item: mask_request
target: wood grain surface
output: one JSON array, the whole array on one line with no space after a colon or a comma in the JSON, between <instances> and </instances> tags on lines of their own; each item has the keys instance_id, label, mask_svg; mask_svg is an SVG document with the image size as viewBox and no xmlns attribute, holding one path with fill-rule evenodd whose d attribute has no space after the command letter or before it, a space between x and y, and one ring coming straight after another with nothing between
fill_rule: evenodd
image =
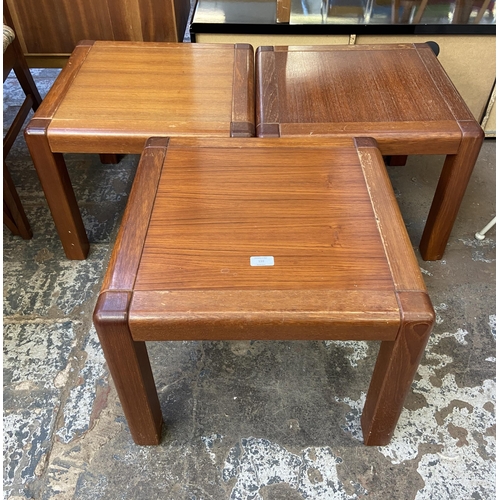
<instances>
[{"instance_id":1,"label":"wood grain surface","mask_svg":"<svg viewBox=\"0 0 500 500\"><path fill-rule=\"evenodd\" d=\"M14 25L19 34L24 53L50 55L69 55L81 39L106 40L176 42L182 41L189 14L190 4L189 0L47 0L40 3L33 0L6 0L14 20Z\"/></svg>"},{"instance_id":2,"label":"wood grain surface","mask_svg":"<svg viewBox=\"0 0 500 500\"><path fill-rule=\"evenodd\" d=\"M234 48L234 67L232 91L232 109L230 133L231 137L255 137L255 101L254 78L254 51L252 46L248 44L236 44Z\"/></svg>"},{"instance_id":3,"label":"wood grain surface","mask_svg":"<svg viewBox=\"0 0 500 500\"><path fill-rule=\"evenodd\" d=\"M25 133L26 142L31 155L42 187L66 255L71 260L82 260L87 257L89 249L89 243L66 165L62 153L52 153L47 138L47 129L51 120L47 118L34 118L27 127Z\"/></svg>"},{"instance_id":4,"label":"wood grain surface","mask_svg":"<svg viewBox=\"0 0 500 500\"><path fill-rule=\"evenodd\" d=\"M141 256L155 198L157 192L158 184L166 153L168 138L151 138L147 142L139 163L127 205L122 219L107 271L102 284L101 293L109 290L132 291L135 283L136 275Z\"/></svg>"},{"instance_id":5,"label":"wood grain surface","mask_svg":"<svg viewBox=\"0 0 500 500\"><path fill-rule=\"evenodd\" d=\"M441 122L440 130L445 131L454 126L456 131L455 117L434 81L435 76L429 72L421 57L420 52L427 56L426 46L417 48L411 44L402 45L307 47L277 47L273 50L257 51L258 82L257 107L257 126L267 123L267 106L278 112L277 122L281 124L301 124L304 128L304 136L308 124L374 124L380 123L380 132L384 132L387 124L415 122ZM265 88L277 86L278 97L278 109L274 90L268 95ZM369 130L376 134L377 130Z\"/></svg>"},{"instance_id":6,"label":"wood grain surface","mask_svg":"<svg viewBox=\"0 0 500 500\"><path fill-rule=\"evenodd\" d=\"M232 45L172 44L121 42L95 42L52 119L48 132L49 141L54 152L91 152L136 153L141 152L147 138L155 136L195 135L229 137L234 109L237 121L254 124L253 105L246 99L243 110L241 104L233 105L233 81L235 73L235 61L246 70L237 69L239 93L234 96L248 95L253 86L248 80L253 74L253 50Z\"/></svg>"},{"instance_id":7,"label":"wood grain surface","mask_svg":"<svg viewBox=\"0 0 500 500\"><path fill-rule=\"evenodd\" d=\"M380 234L383 242L387 258L391 271L396 292L409 291L426 292L425 284L410 240L393 191L391 183L380 152L377 148L377 142L372 138L354 139L360 157L360 161Z\"/></svg>"},{"instance_id":8,"label":"wood grain surface","mask_svg":"<svg viewBox=\"0 0 500 500\"><path fill-rule=\"evenodd\" d=\"M283 148L277 140L273 149L261 149L254 140L244 148L227 147L196 149L169 147L166 165L162 173L136 283L135 290L214 289L301 289L305 288L368 289L389 290L393 286L365 182L354 147L316 151L306 147ZM276 266L251 268L250 256L274 256Z\"/></svg>"},{"instance_id":9,"label":"wood grain surface","mask_svg":"<svg viewBox=\"0 0 500 500\"><path fill-rule=\"evenodd\" d=\"M446 244L453 228L453 222L456 218L471 175L483 142L484 132L475 120L457 122L462 130L462 139L459 150L456 155L448 155L446 159L441 173L420 244L420 252L425 260L436 260L442 258L446 248Z\"/></svg>"},{"instance_id":10,"label":"wood grain surface","mask_svg":"<svg viewBox=\"0 0 500 500\"><path fill-rule=\"evenodd\" d=\"M357 152L352 139L287 139L237 140L171 138L134 286L129 323L134 340L146 339L243 338L317 339L322 338L364 339L369 338L395 339L400 319L394 283ZM251 256L274 256L274 266L255 267L250 265ZM381 184L384 194L388 185ZM378 156L372 162L382 161Z\"/></svg>"},{"instance_id":11,"label":"wood grain surface","mask_svg":"<svg viewBox=\"0 0 500 500\"><path fill-rule=\"evenodd\" d=\"M54 115L60 104L65 97L73 82L94 44L94 41L84 40L77 45L67 63L60 73L42 102L36 113L35 119L53 118ZM29 134L29 126L32 122L26 127Z\"/></svg>"}]
</instances>

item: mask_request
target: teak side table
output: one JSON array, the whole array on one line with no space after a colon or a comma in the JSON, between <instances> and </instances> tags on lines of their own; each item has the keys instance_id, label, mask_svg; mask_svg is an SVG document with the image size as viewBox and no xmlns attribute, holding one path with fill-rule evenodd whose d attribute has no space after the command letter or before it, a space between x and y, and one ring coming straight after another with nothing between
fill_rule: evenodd
<instances>
[{"instance_id":1,"label":"teak side table","mask_svg":"<svg viewBox=\"0 0 500 500\"><path fill-rule=\"evenodd\" d=\"M442 257L485 134L470 112L430 48L427 44L401 44L397 45L371 45L292 47L258 47L256 57L256 127L258 137L337 136L367 136L375 138L383 155L438 154L447 155L430 210L420 244L421 255L426 260L436 260Z\"/></svg>"},{"instance_id":2,"label":"teak side table","mask_svg":"<svg viewBox=\"0 0 500 500\"><path fill-rule=\"evenodd\" d=\"M62 153L97 153L104 154L141 153L147 139L154 136L254 137L255 122L254 101L253 47L246 44L227 45L219 44L174 44L164 43L84 41L79 44L26 129L26 140L67 257L71 259L84 259L88 252L89 244Z\"/></svg>"},{"instance_id":3,"label":"teak side table","mask_svg":"<svg viewBox=\"0 0 500 500\"><path fill-rule=\"evenodd\" d=\"M152 138L144 150L94 314L94 322L133 437L139 445L157 444L161 438L162 414L144 341L212 340L382 340L361 421L366 445L385 445L390 440L434 322L434 313L379 150L374 139L240 139Z\"/></svg>"}]
</instances>

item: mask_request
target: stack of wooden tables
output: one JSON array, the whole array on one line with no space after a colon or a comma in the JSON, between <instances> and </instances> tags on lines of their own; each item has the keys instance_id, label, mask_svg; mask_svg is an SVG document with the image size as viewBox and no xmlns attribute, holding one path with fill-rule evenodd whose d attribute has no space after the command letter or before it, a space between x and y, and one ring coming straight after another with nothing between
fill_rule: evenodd
<instances>
[{"instance_id":1,"label":"stack of wooden tables","mask_svg":"<svg viewBox=\"0 0 500 500\"><path fill-rule=\"evenodd\" d=\"M254 95L253 50L249 45L215 45L112 42L81 42L27 129L27 141L67 256L78 260L87 257L88 241L62 155L67 152L143 153L95 313L95 324L133 436L140 445L160 442L162 417L145 344L149 340L301 339L382 340L362 419L365 444L382 445L390 440L434 321L434 313L388 178L381 155L447 154L420 246L423 259L441 259L484 135L427 45L300 47L264 47L258 48Z\"/></svg>"}]
</instances>

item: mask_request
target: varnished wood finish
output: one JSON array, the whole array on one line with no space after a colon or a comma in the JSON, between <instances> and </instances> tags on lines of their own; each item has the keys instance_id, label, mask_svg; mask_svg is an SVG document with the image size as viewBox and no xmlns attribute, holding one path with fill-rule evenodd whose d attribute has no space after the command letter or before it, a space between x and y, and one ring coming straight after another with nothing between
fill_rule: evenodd
<instances>
[{"instance_id":1,"label":"varnished wood finish","mask_svg":"<svg viewBox=\"0 0 500 500\"><path fill-rule=\"evenodd\" d=\"M435 320L433 309L427 294L420 292L401 292L397 294L401 305L402 320L396 341L382 341L367 396L361 419L364 441L366 445L384 446L389 443L395 428L404 403L405 398L410 388Z\"/></svg>"},{"instance_id":2,"label":"varnished wood finish","mask_svg":"<svg viewBox=\"0 0 500 500\"><path fill-rule=\"evenodd\" d=\"M31 56L57 57L62 55L69 56L81 39L164 42L182 42L189 14L190 4L188 0L45 0L41 3L33 0L7 0L14 22L13 26L19 34L21 45L25 53Z\"/></svg>"},{"instance_id":3,"label":"varnished wood finish","mask_svg":"<svg viewBox=\"0 0 500 500\"><path fill-rule=\"evenodd\" d=\"M164 162L168 138L153 138L148 140L141 157L129 198L122 220L108 268L102 286L102 291L111 290L132 291L134 286L137 272L156 194L161 171Z\"/></svg>"},{"instance_id":4,"label":"varnished wood finish","mask_svg":"<svg viewBox=\"0 0 500 500\"><path fill-rule=\"evenodd\" d=\"M460 202L464 195L483 142L484 133L476 121L458 121L463 135L459 151L456 155L448 155L446 159L441 173L420 244L420 251L424 259L429 260L441 259L444 253L446 244L452 229L452 222L456 219L460 206Z\"/></svg>"},{"instance_id":5,"label":"varnished wood finish","mask_svg":"<svg viewBox=\"0 0 500 500\"><path fill-rule=\"evenodd\" d=\"M48 132L49 141L53 150L58 152L137 153L141 151L147 139L153 136L195 135L229 137L233 106L233 79L235 71L235 46L229 45L168 44L120 42L95 42L89 54L51 121ZM248 59L254 60L250 49L247 45ZM247 116L245 121L254 123L253 116ZM247 69L247 80L250 73L253 66ZM105 76L105 81L98 79Z\"/></svg>"},{"instance_id":6,"label":"varnished wood finish","mask_svg":"<svg viewBox=\"0 0 500 500\"><path fill-rule=\"evenodd\" d=\"M427 44L394 44L390 45L371 45L296 47L267 47L258 49L256 59L256 132L259 137L334 136L374 136L383 155L434 154L448 155L419 248L424 259L434 260L442 257L484 134Z\"/></svg>"},{"instance_id":7,"label":"varnished wood finish","mask_svg":"<svg viewBox=\"0 0 500 500\"><path fill-rule=\"evenodd\" d=\"M386 169L381 167L384 163L380 152L377 148L376 140L369 138L354 138L366 184L369 188L371 203L382 239L391 271L393 284L397 291L426 291L425 285L410 241L395 196L386 196L393 189Z\"/></svg>"},{"instance_id":8,"label":"varnished wood finish","mask_svg":"<svg viewBox=\"0 0 500 500\"><path fill-rule=\"evenodd\" d=\"M113 374L124 408L153 398L144 387L150 373L149 362L144 358L145 371L126 372L128 348L116 347L125 337L127 345L142 345L145 340L227 340L236 339L299 340L382 340L382 346L368 395L363 421L366 444L383 445L393 431L433 322L433 311L380 154L373 139L321 138L295 139L216 139L175 137L170 139L152 139L143 153L95 314L99 331L113 357ZM139 415L126 415L130 426L150 436L147 444L155 444L158 426ZM102 311L109 300L118 300L127 315L127 327L121 315L120 333ZM274 266L250 267L250 256L274 256ZM132 351L133 366L140 364ZM127 392L125 384L135 388Z\"/></svg>"},{"instance_id":9,"label":"varnished wood finish","mask_svg":"<svg viewBox=\"0 0 500 500\"><path fill-rule=\"evenodd\" d=\"M396 339L392 341L382 341L367 396L361 420L365 445L385 445L389 443L397 423L406 396L409 390L434 323L435 315L421 274L395 198L387 195L392 189L386 170L382 167L383 161L374 139L355 139L371 201L387 256L401 313L401 323Z\"/></svg>"},{"instance_id":10,"label":"varnished wood finish","mask_svg":"<svg viewBox=\"0 0 500 500\"><path fill-rule=\"evenodd\" d=\"M203 336L230 339L273 338L303 339L328 338L332 330L339 330L344 338L364 338L379 319L386 319L378 334L393 339L399 323L399 311L393 293L393 283L369 200L358 158L352 144L315 150L298 143L271 141L273 147L261 146L262 142L218 141L200 148L180 145L173 139L168 149L167 160L160 182L137 275L131 307L130 326L134 339L183 339ZM250 256L273 255L277 264L271 267L250 267ZM335 310L323 306L335 302ZM375 289L378 295L376 300L370 297ZM346 210L353 203L354 209Z\"/></svg>"},{"instance_id":11,"label":"varnished wood finish","mask_svg":"<svg viewBox=\"0 0 500 500\"><path fill-rule=\"evenodd\" d=\"M253 48L247 44L235 44L232 92L232 108L230 130L231 137L255 137L255 107L254 74L254 65Z\"/></svg>"},{"instance_id":12,"label":"varnished wood finish","mask_svg":"<svg viewBox=\"0 0 500 500\"><path fill-rule=\"evenodd\" d=\"M45 118L34 118L26 129L25 134L26 141L32 157L43 190L66 255L71 260L82 260L86 258L89 250L89 244L85 229L64 159L62 153L52 153L47 138L47 130L50 120Z\"/></svg>"},{"instance_id":13,"label":"varnished wood finish","mask_svg":"<svg viewBox=\"0 0 500 500\"><path fill-rule=\"evenodd\" d=\"M34 118L45 119L52 119L57 109L66 96L67 93L89 53L95 41L84 40L74 50L68 62L62 70L50 89L43 101ZM28 125L26 134L29 134L30 125Z\"/></svg>"},{"instance_id":14,"label":"varnished wood finish","mask_svg":"<svg viewBox=\"0 0 500 500\"><path fill-rule=\"evenodd\" d=\"M158 182L165 156L168 139L155 138L148 141L141 157L129 199L94 314L94 323L134 440L138 444L149 445L158 444L161 438L162 416L145 344L132 339L128 323L128 312L134 283L154 200L156 195Z\"/></svg>"},{"instance_id":15,"label":"varnished wood finish","mask_svg":"<svg viewBox=\"0 0 500 500\"><path fill-rule=\"evenodd\" d=\"M253 136L255 126L253 72L253 48L248 45L220 45L85 41L77 47L25 132L39 176L47 178L48 183L42 184L68 258L86 258L88 243L71 185L62 180L63 160L60 152L112 154L141 153L148 138L155 136L204 136L208 137ZM54 215L53 205L60 207L60 191L71 210L59 216ZM82 245L75 254L74 247L79 241ZM72 234L71 240L65 237Z\"/></svg>"},{"instance_id":16,"label":"varnished wood finish","mask_svg":"<svg viewBox=\"0 0 500 500\"><path fill-rule=\"evenodd\" d=\"M132 340L127 323L128 309L130 294L123 292L105 292L99 297L94 316L94 323L111 374L114 382L133 438L136 443L142 445L154 445L160 442L163 419L146 347L144 342L136 342Z\"/></svg>"},{"instance_id":17,"label":"varnished wood finish","mask_svg":"<svg viewBox=\"0 0 500 500\"><path fill-rule=\"evenodd\" d=\"M93 45L93 41L84 41L75 50L64 69L63 69L25 130L25 138L50 209L67 258L80 260L86 258L89 248L88 240L68 173L62 154L52 152L47 137L47 129L61 101L66 94Z\"/></svg>"}]
</instances>

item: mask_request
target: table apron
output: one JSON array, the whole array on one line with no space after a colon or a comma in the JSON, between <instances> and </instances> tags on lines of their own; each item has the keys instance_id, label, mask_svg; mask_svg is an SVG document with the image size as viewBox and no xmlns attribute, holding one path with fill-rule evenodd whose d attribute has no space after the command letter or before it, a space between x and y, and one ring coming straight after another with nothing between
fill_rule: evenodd
<instances>
[{"instance_id":1,"label":"table apron","mask_svg":"<svg viewBox=\"0 0 500 500\"><path fill-rule=\"evenodd\" d=\"M328 340L379 340L390 341L396 338L400 323L399 318L397 321L380 318L372 318L358 319L351 321L339 321L334 318L310 320L304 319L289 320L283 322L261 318L245 321L241 318L218 320L212 317L208 318L198 314L188 318L153 319L137 317L129 318L129 325L132 337L136 341L182 341L205 340L209 341L220 340L303 340L307 341Z\"/></svg>"},{"instance_id":2,"label":"table apron","mask_svg":"<svg viewBox=\"0 0 500 500\"><path fill-rule=\"evenodd\" d=\"M66 131L57 129L55 130L49 128L47 136L52 152L63 153L94 153L101 154L105 153L120 154L141 154L145 146L147 140L152 137L172 137L182 135L166 129L130 134L131 133L94 131L89 130L81 131ZM227 124L221 124L220 130L216 132L212 129L207 131L201 127L199 131L190 133L189 137L211 137L230 138L230 132Z\"/></svg>"},{"instance_id":3,"label":"table apron","mask_svg":"<svg viewBox=\"0 0 500 500\"><path fill-rule=\"evenodd\" d=\"M322 137L332 136L337 137L371 137L376 139L380 150L383 155L439 154L457 154L462 138L462 131L456 122L445 122L387 123L329 123L283 123L279 124L281 137L305 136Z\"/></svg>"}]
</instances>

